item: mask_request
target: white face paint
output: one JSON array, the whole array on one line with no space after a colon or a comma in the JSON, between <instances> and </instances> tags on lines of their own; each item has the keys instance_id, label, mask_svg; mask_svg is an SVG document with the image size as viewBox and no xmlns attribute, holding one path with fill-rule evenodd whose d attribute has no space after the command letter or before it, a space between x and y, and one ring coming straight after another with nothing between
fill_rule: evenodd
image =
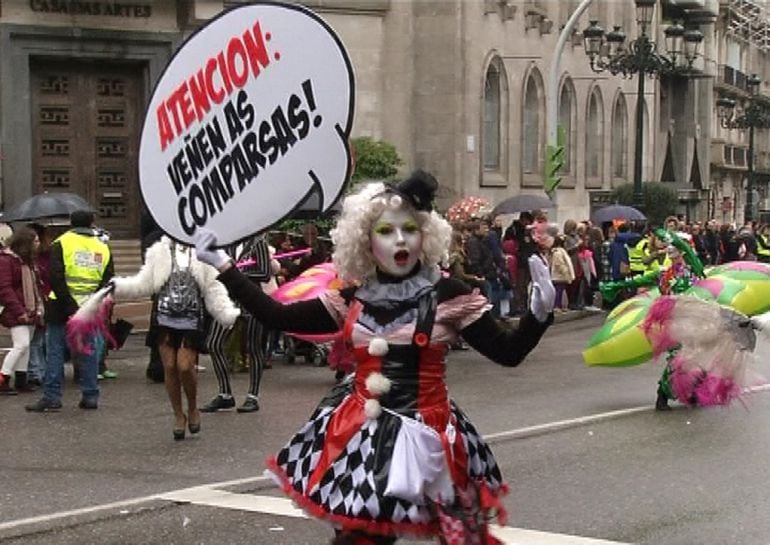
<instances>
[{"instance_id":1,"label":"white face paint","mask_svg":"<svg viewBox=\"0 0 770 545\"><path fill-rule=\"evenodd\" d=\"M422 245L422 233L418 222L413 213L402 207L397 209L386 209L374 223L371 229L370 236L371 249L379 269L394 276L405 276L414 268L420 257Z\"/></svg>"}]
</instances>

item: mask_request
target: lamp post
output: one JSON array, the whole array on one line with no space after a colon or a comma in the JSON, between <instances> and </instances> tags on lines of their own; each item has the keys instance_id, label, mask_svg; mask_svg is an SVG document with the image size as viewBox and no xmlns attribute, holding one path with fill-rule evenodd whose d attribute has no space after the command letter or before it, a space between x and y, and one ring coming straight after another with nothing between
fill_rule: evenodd
<instances>
[{"instance_id":1,"label":"lamp post","mask_svg":"<svg viewBox=\"0 0 770 545\"><path fill-rule=\"evenodd\" d=\"M728 129L749 129L749 141L747 163L747 192L744 216L744 222L753 219L754 166L754 141L755 129L770 128L770 111L760 103L757 97L761 81L758 75L752 74L747 80L748 101L742 111L736 114L736 101L730 98L722 97L716 100L718 118L722 127Z\"/></svg>"},{"instance_id":2,"label":"lamp post","mask_svg":"<svg viewBox=\"0 0 770 545\"><path fill-rule=\"evenodd\" d=\"M691 71L693 63L698 54L698 48L704 35L696 29L686 29L679 23L671 24L664 32L668 56L659 53L649 34L657 0L635 0L636 8L637 38L626 45L626 36L620 26L614 26L613 31L607 32L593 19L583 33L585 50L589 58L591 70L598 73L608 71L614 75L620 74L628 78L638 75L636 113L634 170L633 177L634 205L641 210L645 206L642 186L643 144L644 128L643 124L645 81L646 75L686 75Z\"/></svg>"}]
</instances>

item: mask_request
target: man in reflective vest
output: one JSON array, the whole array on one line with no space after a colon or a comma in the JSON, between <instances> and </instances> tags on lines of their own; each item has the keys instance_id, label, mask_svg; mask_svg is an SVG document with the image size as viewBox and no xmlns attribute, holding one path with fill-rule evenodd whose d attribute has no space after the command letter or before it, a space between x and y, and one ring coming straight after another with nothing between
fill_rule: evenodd
<instances>
[{"instance_id":1,"label":"man in reflective vest","mask_svg":"<svg viewBox=\"0 0 770 545\"><path fill-rule=\"evenodd\" d=\"M764 263L770 263L770 234L767 233L770 229L770 226L764 224L760 229L756 237L757 249L757 260Z\"/></svg>"},{"instance_id":2,"label":"man in reflective vest","mask_svg":"<svg viewBox=\"0 0 770 545\"><path fill-rule=\"evenodd\" d=\"M75 211L70 216L71 229L62 235L52 244L50 256L50 277L51 291L46 311L46 338L47 360L44 382L43 397L35 404L26 406L27 411L38 412L58 411L62 406L61 402L67 346L66 339L66 323L90 295L106 284L114 274L109 247L101 241L93 227L94 214L86 211ZM96 333L89 341L89 353L73 354L73 365L80 365L80 379L81 399L79 405L80 409L94 409L98 407L99 388L97 379L99 359L104 347L104 338Z\"/></svg>"},{"instance_id":3,"label":"man in reflective vest","mask_svg":"<svg viewBox=\"0 0 770 545\"><path fill-rule=\"evenodd\" d=\"M643 274L647 271L648 263L644 261L650 257L650 236L649 234L640 240L633 246L629 248L629 264L630 276L634 276Z\"/></svg>"}]
</instances>

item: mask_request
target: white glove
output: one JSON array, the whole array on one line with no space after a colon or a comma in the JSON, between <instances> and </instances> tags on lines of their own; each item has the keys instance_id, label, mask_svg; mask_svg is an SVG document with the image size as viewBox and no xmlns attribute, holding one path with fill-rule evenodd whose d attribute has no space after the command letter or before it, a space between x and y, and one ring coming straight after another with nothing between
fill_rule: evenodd
<instances>
[{"instance_id":1,"label":"white glove","mask_svg":"<svg viewBox=\"0 0 770 545\"><path fill-rule=\"evenodd\" d=\"M528 261L532 283L532 290L530 304L530 309L538 321L543 322L547 320L549 314L553 311L555 300L555 289L552 282L549 268L544 259L540 256L536 254L529 257Z\"/></svg>"},{"instance_id":2,"label":"white glove","mask_svg":"<svg viewBox=\"0 0 770 545\"><path fill-rule=\"evenodd\" d=\"M199 261L210 265L217 269L219 269L231 259L224 250L219 249L215 249L217 239L215 233L209 230L200 227L195 233L194 237L196 256Z\"/></svg>"},{"instance_id":3,"label":"white glove","mask_svg":"<svg viewBox=\"0 0 770 545\"><path fill-rule=\"evenodd\" d=\"M764 333L770 336L770 312L766 312L764 313L750 318L751 323L753 328Z\"/></svg>"}]
</instances>

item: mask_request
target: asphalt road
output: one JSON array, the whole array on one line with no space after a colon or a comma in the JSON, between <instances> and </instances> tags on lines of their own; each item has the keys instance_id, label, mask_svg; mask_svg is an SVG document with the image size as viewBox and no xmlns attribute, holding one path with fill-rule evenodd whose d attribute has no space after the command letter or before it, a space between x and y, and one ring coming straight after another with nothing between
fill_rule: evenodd
<instances>
[{"instance_id":1,"label":"asphalt road","mask_svg":"<svg viewBox=\"0 0 770 545\"><path fill-rule=\"evenodd\" d=\"M750 545L770 542L768 510L770 393L758 392L728 409L691 410L680 407L666 414L652 411L660 366L651 364L627 369L588 369L581 363L580 350L602 319L601 315L554 326L529 358L518 368L505 370L471 352L451 352L447 375L451 393L489 440L512 490L506 501L510 517L500 535L510 544L598 544L602 541L648 544L736 543ZM12 544L212 544L269 543L292 545L327 543L331 532L324 524L300 517L261 474L264 459L278 449L302 423L334 379L328 369L279 362L265 376L261 412L254 414L221 413L204 416L202 434L179 443L171 440L172 420L164 389L143 379L146 355L141 336L132 336L126 348L109 359L120 378L104 383L99 411L79 411L77 389L68 382L63 412L52 414L29 414L22 407L35 397L0 398L2 464L0 468L0 542ZM201 404L216 392L216 381L206 357L200 362L209 369L200 375ZM236 393L241 401L246 387L246 375L235 375ZM758 365L770 377L768 357Z\"/></svg>"}]
</instances>

